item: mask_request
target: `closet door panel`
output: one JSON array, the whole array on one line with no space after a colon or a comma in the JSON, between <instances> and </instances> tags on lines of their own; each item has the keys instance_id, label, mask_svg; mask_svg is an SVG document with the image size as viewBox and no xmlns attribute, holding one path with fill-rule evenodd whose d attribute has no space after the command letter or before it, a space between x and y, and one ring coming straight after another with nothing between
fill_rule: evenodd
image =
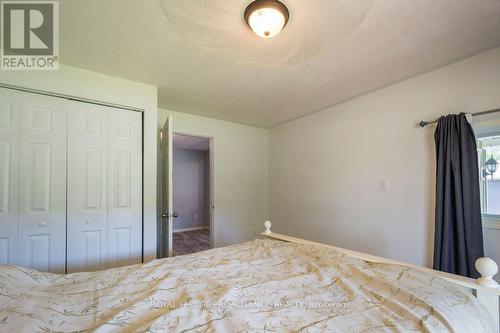
<instances>
[{"instance_id":1,"label":"closet door panel","mask_svg":"<svg viewBox=\"0 0 500 333\"><path fill-rule=\"evenodd\" d=\"M68 272L85 271L93 271L107 268L107 215L108 205L107 201L108 179L108 118L107 114L108 108L73 101L69 103L68 168Z\"/></svg>"},{"instance_id":2,"label":"closet door panel","mask_svg":"<svg viewBox=\"0 0 500 333\"><path fill-rule=\"evenodd\" d=\"M19 220L18 203L19 157L19 93L12 90L0 88L0 264L17 264L18 234L18 224Z\"/></svg>"},{"instance_id":3,"label":"closet door panel","mask_svg":"<svg viewBox=\"0 0 500 333\"><path fill-rule=\"evenodd\" d=\"M22 93L21 97L20 128L20 148L19 215L19 264L39 270L57 273L65 273L66 231L66 155L67 119L66 100L26 93Z\"/></svg>"},{"instance_id":4,"label":"closet door panel","mask_svg":"<svg viewBox=\"0 0 500 333\"><path fill-rule=\"evenodd\" d=\"M142 262L142 121L140 113L117 109L110 109L109 116L110 124L109 128L108 175L108 249L109 267L115 267Z\"/></svg>"}]
</instances>

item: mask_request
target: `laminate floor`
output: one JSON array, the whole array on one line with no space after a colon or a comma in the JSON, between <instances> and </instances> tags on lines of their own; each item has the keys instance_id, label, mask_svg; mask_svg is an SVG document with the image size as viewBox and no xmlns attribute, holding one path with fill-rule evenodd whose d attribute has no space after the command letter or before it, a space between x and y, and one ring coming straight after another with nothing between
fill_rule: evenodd
<instances>
[{"instance_id":1,"label":"laminate floor","mask_svg":"<svg viewBox=\"0 0 500 333\"><path fill-rule=\"evenodd\" d=\"M179 232L173 232L173 252L174 256L193 253L210 249L209 233L209 229L202 229L198 230Z\"/></svg>"}]
</instances>

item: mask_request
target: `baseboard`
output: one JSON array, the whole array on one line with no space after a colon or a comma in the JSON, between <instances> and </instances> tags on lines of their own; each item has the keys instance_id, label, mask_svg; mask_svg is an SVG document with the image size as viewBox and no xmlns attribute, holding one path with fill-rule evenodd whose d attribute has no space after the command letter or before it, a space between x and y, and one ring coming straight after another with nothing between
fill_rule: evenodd
<instances>
[{"instance_id":1,"label":"baseboard","mask_svg":"<svg viewBox=\"0 0 500 333\"><path fill-rule=\"evenodd\" d=\"M181 229L175 229L171 232L175 233L191 231L199 230L208 229L210 228L207 226L202 226L200 227L183 228Z\"/></svg>"}]
</instances>

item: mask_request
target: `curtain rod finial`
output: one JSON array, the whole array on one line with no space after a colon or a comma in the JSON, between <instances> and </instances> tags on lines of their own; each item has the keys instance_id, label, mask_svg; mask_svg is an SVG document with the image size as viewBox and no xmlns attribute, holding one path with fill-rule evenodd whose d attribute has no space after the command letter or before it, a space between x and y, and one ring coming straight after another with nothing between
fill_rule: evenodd
<instances>
[{"instance_id":1,"label":"curtain rod finial","mask_svg":"<svg viewBox=\"0 0 500 333\"><path fill-rule=\"evenodd\" d=\"M427 123L429 122L424 121L420 121L419 124L419 126L423 128L424 127L429 124Z\"/></svg>"}]
</instances>

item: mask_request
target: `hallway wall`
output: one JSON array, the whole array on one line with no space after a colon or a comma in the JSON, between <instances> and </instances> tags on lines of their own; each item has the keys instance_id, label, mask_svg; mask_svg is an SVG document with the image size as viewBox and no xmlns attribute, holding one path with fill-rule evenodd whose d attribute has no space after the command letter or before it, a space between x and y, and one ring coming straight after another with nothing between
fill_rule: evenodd
<instances>
[{"instance_id":1,"label":"hallway wall","mask_svg":"<svg viewBox=\"0 0 500 333\"><path fill-rule=\"evenodd\" d=\"M209 187L208 163L209 163L208 151L195 150L178 148L174 147L173 154L173 211L179 213L178 218L174 218L174 230L209 226L209 221L207 212L209 199L209 195L208 191Z\"/></svg>"}]
</instances>

